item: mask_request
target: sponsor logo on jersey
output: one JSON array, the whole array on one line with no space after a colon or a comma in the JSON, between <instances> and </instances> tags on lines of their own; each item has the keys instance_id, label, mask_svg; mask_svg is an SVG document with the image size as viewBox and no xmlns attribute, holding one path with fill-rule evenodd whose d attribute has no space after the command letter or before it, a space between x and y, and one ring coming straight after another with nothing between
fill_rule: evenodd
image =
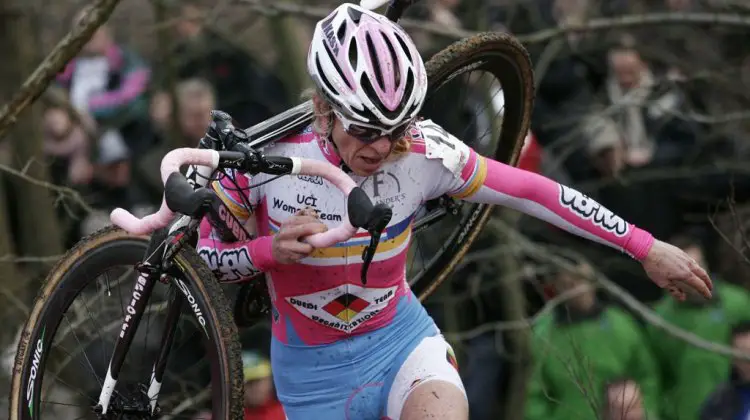
<instances>
[{"instance_id":1,"label":"sponsor logo on jersey","mask_svg":"<svg viewBox=\"0 0 750 420\"><path fill-rule=\"evenodd\" d=\"M588 220L597 226L620 237L624 236L628 233L629 229L628 223L620 217L594 200L578 191L567 187L563 185L559 185L560 191L560 204L573 212L583 219Z\"/></svg>"},{"instance_id":2,"label":"sponsor logo on jersey","mask_svg":"<svg viewBox=\"0 0 750 420\"><path fill-rule=\"evenodd\" d=\"M316 323L345 332L351 332L380 313L395 296L397 286L386 288L368 288L349 284L306 295L287 297L286 301L299 312Z\"/></svg>"},{"instance_id":3,"label":"sponsor logo on jersey","mask_svg":"<svg viewBox=\"0 0 750 420\"><path fill-rule=\"evenodd\" d=\"M369 192L372 199L378 204L382 203L392 207L396 204L405 202L406 194L402 192L400 179L390 171L381 170L374 173L362 181L360 187Z\"/></svg>"},{"instance_id":4,"label":"sponsor logo on jersey","mask_svg":"<svg viewBox=\"0 0 750 420\"><path fill-rule=\"evenodd\" d=\"M257 273L250 260L248 252L246 248L219 251L215 248L203 247L198 252L199 256L205 261L208 266L221 281L235 281L253 276Z\"/></svg>"},{"instance_id":5,"label":"sponsor logo on jersey","mask_svg":"<svg viewBox=\"0 0 750 420\"><path fill-rule=\"evenodd\" d=\"M297 194L297 204L293 205L288 204L287 202L280 198L272 198L272 208L277 209L290 214L294 214L303 209L309 207L315 208L317 211L317 198L311 195ZM326 213L318 211L318 219L326 221L341 222L343 219L342 215L333 213Z\"/></svg>"},{"instance_id":6,"label":"sponsor logo on jersey","mask_svg":"<svg viewBox=\"0 0 750 420\"><path fill-rule=\"evenodd\" d=\"M299 180L321 186L324 185L323 178L319 176L303 175L296 175Z\"/></svg>"}]
</instances>

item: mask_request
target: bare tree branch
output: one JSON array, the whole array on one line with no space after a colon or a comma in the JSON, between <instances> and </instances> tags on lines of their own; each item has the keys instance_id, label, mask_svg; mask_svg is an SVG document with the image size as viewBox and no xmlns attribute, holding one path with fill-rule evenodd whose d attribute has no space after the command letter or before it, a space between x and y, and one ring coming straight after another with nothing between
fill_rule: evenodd
<instances>
[{"instance_id":1,"label":"bare tree branch","mask_svg":"<svg viewBox=\"0 0 750 420\"><path fill-rule=\"evenodd\" d=\"M76 26L61 40L36 69L26 80L12 100L0 109L0 139L5 134L7 130L15 121L16 117L42 94L54 77L81 49L97 29L108 19L119 0L97 0L82 18L81 22Z\"/></svg>"},{"instance_id":2,"label":"bare tree branch","mask_svg":"<svg viewBox=\"0 0 750 420\"><path fill-rule=\"evenodd\" d=\"M548 29L525 35L517 35L518 40L526 44L532 44L546 42L572 32L588 32L649 25L680 24L707 24L746 27L750 26L750 16L744 16L726 13L688 13L671 12L647 14L627 15L614 18L605 18L593 19L583 24L577 25L569 25ZM305 4L300 4L278 1L272 3L259 0L233 0L237 3L249 6L253 11L270 16L281 14L291 14L317 20L323 18L331 12L330 7L316 7ZM435 23L404 18L398 21L401 26L408 29L415 29L436 35L459 39L475 35L474 31L452 28Z\"/></svg>"},{"instance_id":3,"label":"bare tree branch","mask_svg":"<svg viewBox=\"0 0 750 420\"><path fill-rule=\"evenodd\" d=\"M601 287L647 322L670 335L698 348L714 353L743 360L750 361L750 354L742 353L735 350L728 346L708 341L696 335L667 322L652 310L632 296L618 285L599 272L595 277ZM534 243L507 224L498 220L491 220L490 226L503 232L522 248L528 251L540 260L546 261L564 269L572 270L576 267L565 259L552 254L542 247Z\"/></svg>"},{"instance_id":4,"label":"bare tree branch","mask_svg":"<svg viewBox=\"0 0 750 420\"><path fill-rule=\"evenodd\" d=\"M56 185L49 182L43 181L29 176L22 171L17 170L9 166L0 163L0 170L20 178L34 185L40 186L56 192L61 195L70 197L80 205L86 212L91 212L94 210L83 199L78 192L68 187Z\"/></svg>"},{"instance_id":5,"label":"bare tree branch","mask_svg":"<svg viewBox=\"0 0 750 420\"><path fill-rule=\"evenodd\" d=\"M533 327L540 319L548 314L557 307L563 304L567 301L584 293L588 290L588 286L581 285L563 292L548 301L542 309L532 317L524 320L508 321L501 321L490 323L486 323L467 331L458 333L445 333L446 338L450 341L459 341L470 340L491 331L505 331Z\"/></svg>"}]
</instances>

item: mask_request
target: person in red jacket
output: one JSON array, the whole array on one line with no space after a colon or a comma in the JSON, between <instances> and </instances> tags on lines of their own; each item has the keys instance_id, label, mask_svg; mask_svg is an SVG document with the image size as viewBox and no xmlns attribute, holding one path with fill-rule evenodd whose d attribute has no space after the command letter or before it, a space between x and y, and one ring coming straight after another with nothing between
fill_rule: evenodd
<instances>
[{"instance_id":1,"label":"person in red jacket","mask_svg":"<svg viewBox=\"0 0 750 420\"><path fill-rule=\"evenodd\" d=\"M271 366L269 360L256 351L244 351L242 355L243 367L243 374L245 382L244 389L244 415L243 420L285 420L286 418L283 408L276 395L271 374ZM211 413L207 411L194 416L193 420L212 420Z\"/></svg>"},{"instance_id":2,"label":"person in red jacket","mask_svg":"<svg viewBox=\"0 0 750 420\"><path fill-rule=\"evenodd\" d=\"M542 156L542 150L533 133L529 131L524 141L517 166L522 169L529 171L538 173L540 172L540 168Z\"/></svg>"},{"instance_id":3,"label":"person in red jacket","mask_svg":"<svg viewBox=\"0 0 750 420\"><path fill-rule=\"evenodd\" d=\"M271 374L271 366L269 360L258 353L253 351L246 351L242 353L243 365L243 372L245 381L244 402L244 420L285 420L286 417L284 413L283 408L276 395Z\"/></svg>"}]
</instances>

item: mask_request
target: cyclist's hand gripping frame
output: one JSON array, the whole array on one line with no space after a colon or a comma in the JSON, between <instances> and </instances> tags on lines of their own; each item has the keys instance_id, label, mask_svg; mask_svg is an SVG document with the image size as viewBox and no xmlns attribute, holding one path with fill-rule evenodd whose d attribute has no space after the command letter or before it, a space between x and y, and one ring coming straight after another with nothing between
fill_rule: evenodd
<instances>
[{"instance_id":1,"label":"cyclist's hand gripping frame","mask_svg":"<svg viewBox=\"0 0 750 420\"><path fill-rule=\"evenodd\" d=\"M113 224L133 234L145 235L168 225L179 212L197 220L210 211L218 199L210 188L194 188L179 171L180 167L187 164L209 167L212 173L217 169L232 168L253 175L261 173L276 175L302 175L319 176L329 181L343 192L347 200L347 216L341 224L325 232L305 237L304 241L318 248L329 247L352 238L361 227L371 234L370 244L363 253L362 281L366 284L366 273L374 254L381 235L391 218L392 210L384 204L373 205L366 193L347 175L339 168L326 162L296 157L265 156L246 145L247 137L242 130L235 129L231 124L231 117L221 111L212 111L213 124L206 136L213 141L212 148L226 147L232 151L220 151L209 149L181 148L170 151L163 159L161 165L161 174L165 187L163 203L157 212L139 219L126 210L119 208L112 211L110 218Z\"/></svg>"}]
</instances>

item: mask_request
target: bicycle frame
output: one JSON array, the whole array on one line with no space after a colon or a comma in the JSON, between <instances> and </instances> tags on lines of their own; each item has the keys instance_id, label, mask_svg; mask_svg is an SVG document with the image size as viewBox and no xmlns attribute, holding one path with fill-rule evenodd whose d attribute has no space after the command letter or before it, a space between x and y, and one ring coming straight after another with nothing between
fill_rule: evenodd
<instances>
[{"instance_id":1,"label":"bicycle frame","mask_svg":"<svg viewBox=\"0 0 750 420\"><path fill-rule=\"evenodd\" d=\"M111 397L114 391L123 364L155 285L157 281L172 282L179 292L172 295L167 308L166 328L160 344L160 350L153 367L150 384L147 391L152 415L158 413L157 400L180 313L181 305L190 293L189 289L192 285L184 283L178 284L173 276L169 276L167 272L171 267L172 259L186 243L196 246L198 220L186 215L181 215L176 217L166 230L156 232L151 236L143 263L138 267L140 274L133 288L131 301L116 343L95 411L100 415L107 415ZM254 149L259 150L277 140L299 131L311 123L314 117L312 101L308 100L278 115L244 130L249 139L248 145ZM205 188L214 174L209 167L190 165L186 176L194 189ZM391 0L384 14L395 23L407 8L419 0ZM223 145L214 143L203 138L197 148L223 149ZM373 9L379 7L386 2L380 0L372 2ZM234 217L230 210L226 209L226 213Z\"/></svg>"}]
</instances>

